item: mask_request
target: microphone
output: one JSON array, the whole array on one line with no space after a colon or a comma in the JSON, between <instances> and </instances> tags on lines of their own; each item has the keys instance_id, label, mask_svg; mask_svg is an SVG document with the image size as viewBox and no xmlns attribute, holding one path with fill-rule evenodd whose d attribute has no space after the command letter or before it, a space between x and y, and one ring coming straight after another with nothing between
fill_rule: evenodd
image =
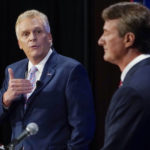
<instances>
[{"instance_id":1,"label":"microphone","mask_svg":"<svg viewBox=\"0 0 150 150\"><path fill-rule=\"evenodd\" d=\"M26 128L18 137L13 140L12 141L8 146L8 148L13 147L17 146L16 145L20 143L20 141L24 140L25 138L29 136L34 135L38 132L39 128L37 124L33 122L31 123L29 123Z\"/></svg>"},{"instance_id":2,"label":"microphone","mask_svg":"<svg viewBox=\"0 0 150 150\"><path fill-rule=\"evenodd\" d=\"M36 83L36 88L39 88L41 85L42 84L41 81L37 80Z\"/></svg>"}]
</instances>

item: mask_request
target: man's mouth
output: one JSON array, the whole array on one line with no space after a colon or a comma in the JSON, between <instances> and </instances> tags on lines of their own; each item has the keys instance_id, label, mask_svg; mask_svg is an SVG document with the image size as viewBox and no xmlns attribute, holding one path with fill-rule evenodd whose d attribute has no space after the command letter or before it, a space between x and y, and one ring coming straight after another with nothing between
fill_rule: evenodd
<instances>
[{"instance_id":1,"label":"man's mouth","mask_svg":"<svg viewBox=\"0 0 150 150\"><path fill-rule=\"evenodd\" d=\"M106 50L108 49L104 48L104 52L108 51Z\"/></svg>"},{"instance_id":2,"label":"man's mouth","mask_svg":"<svg viewBox=\"0 0 150 150\"><path fill-rule=\"evenodd\" d=\"M39 47L40 46L35 45L31 45L33 46L30 46L30 48L35 48L35 49Z\"/></svg>"}]
</instances>

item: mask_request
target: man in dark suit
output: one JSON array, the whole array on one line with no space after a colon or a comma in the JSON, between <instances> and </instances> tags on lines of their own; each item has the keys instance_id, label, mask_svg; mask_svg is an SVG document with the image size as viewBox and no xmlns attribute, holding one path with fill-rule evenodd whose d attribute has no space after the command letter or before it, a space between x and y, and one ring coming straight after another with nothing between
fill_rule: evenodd
<instances>
[{"instance_id":1,"label":"man in dark suit","mask_svg":"<svg viewBox=\"0 0 150 150\"><path fill-rule=\"evenodd\" d=\"M12 130L12 139L17 138L20 134L30 122L35 122L39 127L38 133L27 138L17 145L15 150L23 149L24 150L88 150L88 147L94 135L95 121L93 98L91 89L87 73L82 65L78 61L61 55L51 48L52 42L52 38L48 21L46 15L36 10L30 10L21 14L18 18L16 24L16 31L19 47L23 50L27 57L27 58L10 65L6 69L5 74L5 78L0 95L0 123L7 119L10 122ZM36 68L34 73L31 71L32 67Z\"/></svg>"},{"instance_id":2,"label":"man in dark suit","mask_svg":"<svg viewBox=\"0 0 150 150\"><path fill-rule=\"evenodd\" d=\"M121 3L114 4L103 10L102 17L105 21L103 29L104 31L102 35L98 40L98 44L104 48L104 60L114 64L118 66L122 72L121 77L123 83L118 89L113 96L107 113L105 125L105 136L104 145L101 150L150 150L150 54L150 10L140 4L136 3L124 2L119 2Z\"/></svg>"}]
</instances>

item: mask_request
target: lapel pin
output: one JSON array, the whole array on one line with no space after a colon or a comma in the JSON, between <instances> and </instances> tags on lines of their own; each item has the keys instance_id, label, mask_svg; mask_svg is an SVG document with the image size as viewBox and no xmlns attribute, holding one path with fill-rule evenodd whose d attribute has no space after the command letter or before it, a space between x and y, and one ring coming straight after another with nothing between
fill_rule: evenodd
<instances>
[{"instance_id":1,"label":"lapel pin","mask_svg":"<svg viewBox=\"0 0 150 150\"><path fill-rule=\"evenodd\" d=\"M53 75L51 73L47 73L48 77L49 76Z\"/></svg>"}]
</instances>

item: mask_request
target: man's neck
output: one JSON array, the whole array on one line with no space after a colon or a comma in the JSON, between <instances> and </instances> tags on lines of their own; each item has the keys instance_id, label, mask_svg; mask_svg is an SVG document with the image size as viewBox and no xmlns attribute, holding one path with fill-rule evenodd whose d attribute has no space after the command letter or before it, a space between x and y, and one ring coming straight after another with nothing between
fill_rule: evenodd
<instances>
[{"instance_id":1,"label":"man's neck","mask_svg":"<svg viewBox=\"0 0 150 150\"><path fill-rule=\"evenodd\" d=\"M137 57L143 53L140 52L136 49L130 49L128 52L121 61L117 64L119 67L121 71L122 72L127 65L133 60Z\"/></svg>"}]
</instances>

